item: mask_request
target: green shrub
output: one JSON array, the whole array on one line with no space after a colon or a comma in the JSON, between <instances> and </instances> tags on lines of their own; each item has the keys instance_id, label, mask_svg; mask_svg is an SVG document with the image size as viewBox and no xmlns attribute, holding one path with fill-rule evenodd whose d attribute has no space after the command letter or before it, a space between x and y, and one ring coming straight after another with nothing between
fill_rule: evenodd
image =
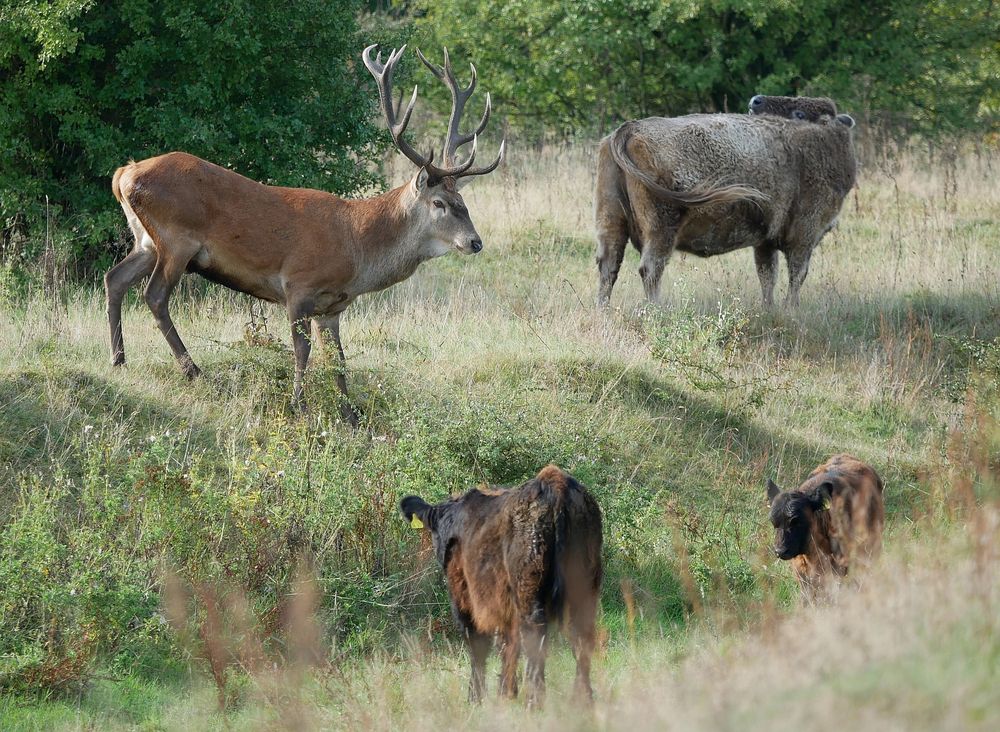
<instances>
[{"instance_id":1,"label":"green shrub","mask_svg":"<svg viewBox=\"0 0 1000 732\"><path fill-rule=\"evenodd\" d=\"M362 47L373 40L388 40L391 33L374 26L361 35L356 18L362 3L309 0L282 4L248 0L219 4L196 2L149 3L143 0L109 3L76 0L54 3L35 1L0 4L0 198L0 259L8 259L44 238L47 218L51 216L53 237L60 258L86 270L107 265L115 253L105 245L125 224L110 190L110 176L120 164L179 149L187 151L264 182L352 193L371 184L374 176L363 162L373 160L385 143L375 124L373 87L359 59Z\"/></svg>"}]
</instances>

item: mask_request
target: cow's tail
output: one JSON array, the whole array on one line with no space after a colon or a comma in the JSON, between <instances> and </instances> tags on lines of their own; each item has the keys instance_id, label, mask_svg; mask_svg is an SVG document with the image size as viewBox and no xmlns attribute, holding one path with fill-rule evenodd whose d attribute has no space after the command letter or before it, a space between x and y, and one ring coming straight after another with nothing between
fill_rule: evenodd
<instances>
[{"instance_id":1,"label":"cow's tail","mask_svg":"<svg viewBox=\"0 0 1000 732\"><path fill-rule=\"evenodd\" d=\"M740 201L762 202L768 200L768 196L759 190L750 186L734 184L717 184L709 183L700 185L687 191L677 191L664 186L652 175L638 166L629 155L627 148L629 141L635 136L637 124L633 121L624 124L612 134L609 147L613 160L626 175L640 182L651 192L659 198L678 205L691 207L719 203L730 203Z\"/></svg>"},{"instance_id":2,"label":"cow's tail","mask_svg":"<svg viewBox=\"0 0 1000 732\"><path fill-rule=\"evenodd\" d=\"M550 464L541 470L537 477L541 489L552 503L554 520L554 540L551 564L552 569L551 586L548 601L549 618L562 618L566 595L566 581L563 568L567 551L567 530L568 518L566 495L571 479L557 466Z\"/></svg>"}]
</instances>

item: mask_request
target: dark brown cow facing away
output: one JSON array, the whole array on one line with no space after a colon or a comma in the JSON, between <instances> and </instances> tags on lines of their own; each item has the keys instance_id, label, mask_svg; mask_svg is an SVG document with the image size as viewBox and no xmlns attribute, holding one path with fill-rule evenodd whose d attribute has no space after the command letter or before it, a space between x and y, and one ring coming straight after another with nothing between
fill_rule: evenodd
<instances>
[{"instance_id":1,"label":"dark brown cow facing away","mask_svg":"<svg viewBox=\"0 0 1000 732\"><path fill-rule=\"evenodd\" d=\"M815 600L824 589L829 578L846 576L851 566L867 565L880 553L884 517L883 482L870 466L847 454L837 454L814 470L803 484L795 489L782 492L772 480L768 481L767 491L771 522L775 528L774 552L780 559L791 560L794 572L807 599Z\"/></svg>"},{"instance_id":2,"label":"dark brown cow facing away","mask_svg":"<svg viewBox=\"0 0 1000 732\"><path fill-rule=\"evenodd\" d=\"M453 614L468 643L471 661L470 701L480 701L485 691L485 663L494 635L500 638L502 659L501 694L511 699L517 696L517 670L521 649L525 652L528 705L540 704L544 693L544 670L550 622L561 623L571 641L577 665L574 694L588 701L592 696L589 673L595 642L595 619L602 576L602 516L596 501L578 481L552 464L532 479L516 488L481 487L434 506L413 495L401 500L401 512L413 526L430 530L437 557L446 574Z\"/></svg>"}]
</instances>

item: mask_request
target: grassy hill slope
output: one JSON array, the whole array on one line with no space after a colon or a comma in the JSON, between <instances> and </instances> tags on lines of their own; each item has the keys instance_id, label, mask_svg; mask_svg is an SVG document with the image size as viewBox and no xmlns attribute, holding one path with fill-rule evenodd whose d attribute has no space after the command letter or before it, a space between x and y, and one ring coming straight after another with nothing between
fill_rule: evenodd
<instances>
[{"instance_id":1,"label":"grassy hill slope","mask_svg":"<svg viewBox=\"0 0 1000 732\"><path fill-rule=\"evenodd\" d=\"M759 727L805 719L813 701L835 722L847 709L860 724L990 727L996 720L996 574L997 528L984 506L995 500L997 394L1000 375L1000 193L991 183L996 160L967 158L954 178L907 158L888 171L869 169L814 258L799 311L762 312L750 251L708 260L677 256L667 265L662 309L642 304L634 251L627 256L609 314L595 311L590 153L578 148L515 155L503 172L470 186L466 199L486 246L474 259L453 255L425 264L410 281L359 302L343 319L349 386L366 419L357 434L338 422L334 366L315 360L305 385L312 411L302 418L288 411L292 370L287 323L279 310L192 280L173 299L174 320L205 377L186 384L137 292L124 314L128 369L110 368L102 293L84 289L0 305L0 632L0 727L128 728L257 727L305 720L328 726L503 727L526 721L541 727ZM398 518L396 501L407 492L438 499L478 483L519 483L548 462L556 462L590 485L605 512L607 578L602 599L604 639L595 717L565 716L572 658L559 646L550 666L550 708L534 718L506 705L464 707L465 661L427 541ZM772 558L763 493L767 476L791 487L828 454L849 451L874 465L887 483L887 608L872 587L832 608L798 609L789 569ZM326 667L308 675L293 661L297 612ZM786 689L806 689L787 716L777 699L766 704L767 676ZM929 716L903 692L915 684L954 717ZM932 618L891 608L930 600L944 597ZM275 672L246 659L283 659ZM918 634L889 643L896 628ZM222 628L209 633L215 604Z\"/></svg>"}]
</instances>

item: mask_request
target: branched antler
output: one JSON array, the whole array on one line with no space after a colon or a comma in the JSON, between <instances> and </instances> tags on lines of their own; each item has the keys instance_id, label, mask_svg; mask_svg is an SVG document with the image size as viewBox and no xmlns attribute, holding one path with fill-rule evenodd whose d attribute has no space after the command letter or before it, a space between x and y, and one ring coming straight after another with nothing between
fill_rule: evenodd
<instances>
[{"instance_id":1,"label":"branched antler","mask_svg":"<svg viewBox=\"0 0 1000 732\"><path fill-rule=\"evenodd\" d=\"M430 151L426 156L420 155L402 136L409 122L417 96L416 85L400 119L399 111L402 106L402 96L399 105L394 105L392 97L392 77L394 70L406 47L392 51L383 65L380 51L373 60L371 53L378 45L374 43L363 51L363 61L377 81L382 109L395 145L409 159L416 165L426 169L433 183L447 177L458 178L489 173L496 169L502 160L505 152L505 141L501 142L497 158L490 165L473 168L478 142L478 135L484 131L491 115L491 99L487 92L484 114L475 130L470 133L462 133L459 127L466 103L474 91L477 83L476 68L471 63L472 79L468 86L461 89L452 70L448 52L444 49L444 67L431 64L417 48L418 57L449 89L452 99L452 107L442 159L443 167L433 165L434 152ZM458 148L470 142L472 146L468 159L463 163L457 163L456 156Z\"/></svg>"}]
</instances>

